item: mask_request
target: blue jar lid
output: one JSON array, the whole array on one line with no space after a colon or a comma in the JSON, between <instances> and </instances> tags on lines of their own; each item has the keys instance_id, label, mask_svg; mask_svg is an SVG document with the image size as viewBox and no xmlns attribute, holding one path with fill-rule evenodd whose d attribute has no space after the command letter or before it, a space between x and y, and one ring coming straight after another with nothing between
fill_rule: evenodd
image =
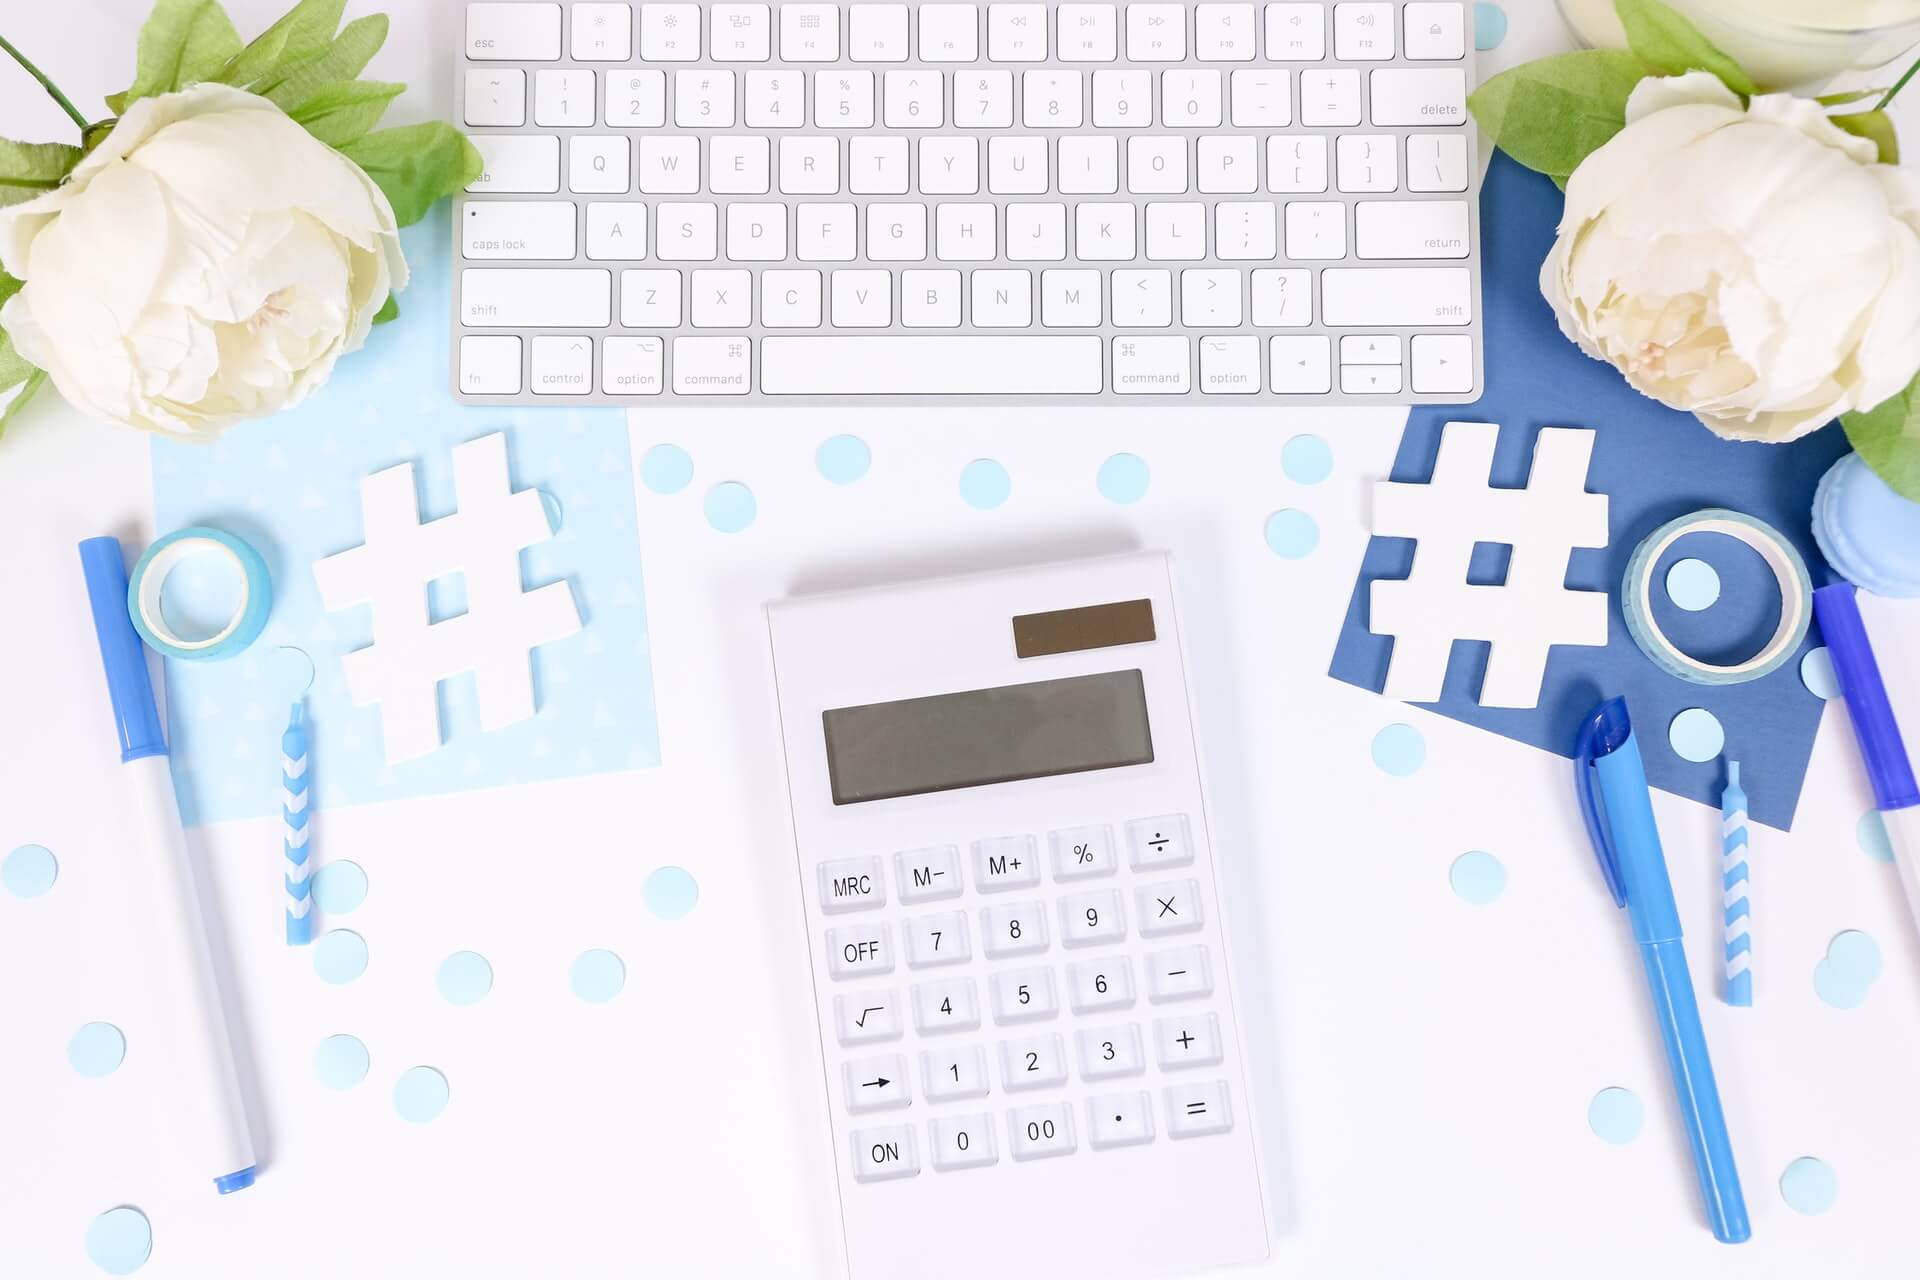
<instances>
[{"instance_id":1,"label":"blue jar lid","mask_svg":"<svg viewBox=\"0 0 1920 1280\"><path fill-rule=\"evenodd\" d=\"M1821 551L1834 570L1853 583L1877 595L1889 597L1920 597L1920 504L1899 496L1854 452L1838 461L1822 480L1815 496L1812 529Z\"/></svg>"}]
</instances>

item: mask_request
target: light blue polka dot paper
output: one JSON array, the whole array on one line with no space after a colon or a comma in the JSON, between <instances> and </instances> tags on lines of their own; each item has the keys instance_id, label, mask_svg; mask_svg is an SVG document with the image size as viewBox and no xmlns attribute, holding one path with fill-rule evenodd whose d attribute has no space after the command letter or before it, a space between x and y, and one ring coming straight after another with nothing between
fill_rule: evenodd
<instances>
[{"instance_id":1,"label":"light blue polka dot paper","mask_svg":"<svg viewBox=\"0 0 1920 1280\"><path fill-rule=\"evenodd\" d=\"M1634 1092L1623 1087L1609 1087L1599 1091L1590 1102L1588 1113L1588 1123L1594 1134L1609 1143L1618 1145L1633 1141L1640 1133L1643 1122L1643 1105Z\"/></svg>"},{"instance_id":2,"label":"light blue polka dot paper","mask_svg":"<svg viewBox=\"0 0 1920 1280\"><path fill-rule=\"evenodd\" d=\"M166 671L173 773L188 825L280 815L279 742L290 698L307 682L303 663L295 680L278 645L294 645L313 657L315 682L308 698L315 807L321 809L656 766L659 755L637 524L635 470L624 412L615 407L521 409L459 406L448 391L451 219L430 217L400 235L413 275L398 320L377 329L364 350L342 358L329 384L300 405L260 422L241 424L206 446L156 440L152 450L157 529L205 523L243 535L267 555L276 597L267 629L253 647L225 662L169 662ZM329 614L321 608L311 564L364 542L359 486L366 474L411 461L424 519L442 518L456 509L450 452L455 444L504 430L512 483L556 497L567 518L557 535L517 554L526 588L565 581L586 624L579 634L532 650L537 715L493 732L483 730L471 674L439 685L444 747L390 768L383 758L380 709L350 703L339 660L373 639L369 606Z\"/></svg>"},{"instance_id":3,"label":"light blue polka dot paper","mask_svg":"<svg viewBox=\"0 0 1920 1280\"><path fill-rule=\"evenodd\" d=\"M1392 724L1380 730L1373 742L1371 752L1375 764L1383 771L1395 777L1406 777L1418 772L1425 762L1426 748L1424 738L1418 730L1407 724Z\"/></svg>"},{"instance_id":4,"label":"light blue polka dot paper","mask_svg":"<svg viewBox=\"0 0 1920 1280\"><path fill-rule=\"evenodd\" d=\"M58 876L58 863L51 851L40 845L30 844L13 849L0 866L0 881L11 894L22 899L38 897L51 889Z\"/></svg>"},{"instance_id":5,"label":"light blue polka dot paper","mask_svg":"<svg viewBox=\"0 0 1920 1280\"><path fill-rule=\"evenodd\" d=\"M687 452L679 446L671 443L661 443L653 446L643 455L640 470L642 483L655 494L669 495L679 492L691 482L694 474L694 464Z\"/></svg>"},{"instance_id":6,"label":"light blue polka dot paper","mask_svg":"<svg viewBox=\"0 0 1920 1280\"><path fill-rule=\"evenodd\" d=\"M1672 750L1684 760L1696 763L1712 761L1720 755L1725 745L1725 732L1718 718L1704 708L1690 708L1678 714L1671 723L1669 734Z\"/></svg>"},{"instance_id":7,"label":"light blue polka dot paper","mask_svg":"<svg viewBox=\"0 0 1920 1280\"><path fill-rule=\"evenodd\" d=\"M1862 850L1870 857L1879 862L1891 864L1894 860L1891 838L1881 813L1877 810L1869 810L1857 824L1856 839Z\"/></svg>"},{"instance_id":8,"label":"light blue polka dot paper","mask_svg":"<svg viewBox=\"0 0 1920 1280\"><path fill-rule=\"evenodd\" d=\"M1295 509L1286 509L1272 513L1266 522L1264 532L1266 543L1273 553L1285 559L1301 559L1311 554L1317 547L1320 535L1317 522L1305 512Z\"/></svg>"},{"instance_id":9,"label":"light blue polka dot paper","mask_svg":"<svg viewBox=\"0 0 1920 1280\"><path fill-rule=\"evenodd\" d=\"M1100 493L1110 501L1120 505L1129 505L1144 499L1150 484L1150 470L1147 463L1133 453L1115 453L1103 462L1096 475L1096 484Z\"/></svg>"},{"instance_id":10,"label":"light blue polka dot paper","mask_svg":"<svg viewBox=\"0 0 1920 1280\"><path fill-rule=\"evenodd\" d=\"M438 990L447 1001L456 1005L468 1005L478 1002L490 992L493 976L491 965L483 955L470 951L461 951L448 956L439 967L436 978Z\"/></svg>"},{"instance_id":11,"label":"light blue polka dot paper","mask_svg":"<svg viewBox=\"0 0 1920 1280\"><path fill-rule=\"evenodd\" d=\"M1495 49L1504 41L1508 30L1508 18L1501 5L1482 0L1474 5L1474 36L1476 49L1483 51Z\"/></svg>"},{"instance_id":12,"label":"light blue polka dot paper","mask_svg":"<svg viewBox=\"0 0 1920 1280\"><path fill-rule=\"evenodd\" d=\"M1810 650L1803 659L1800 668L1802 680L1809 692L1824 700L1831 700L1840 696L1841 691L1829 648L1822 646Z\"/></svg>"},{"instance_id":13,"label":"light blue polka dot paper","mask_svg":"<svg viewBox=\"0 0 1920 1280\"><path fill-rule=\"evenodd\" d=\"M751 490L744 484L734 481L727 481L715 485L708 491L703 506L706 518L710 526L717 531L726 534L741 533L754 522L757 514L757 502Z\"/></svg>"},{"instance_id":14,"label":"light blue polka dot paper","mask_svg":"<svg viewBox=\"0 0 1920 1280\"><path fill-rule=\"evenodd\" d=\"M1718 601L1721 591L1721 583L1718 572L1704 560L1688 558L1676 561L1668 571L1666 582L1667 593L1677 607L1690 612L1699 612L1708 609Z\"/></svg>"},{"instance_id":15,"label":"light blue polka dot paper","mask_svg":"<svg viewBox=\"0 0 1920 1280\"><path fill-rule=\"evenodd\" d=\"M140 1269L150 1257L152 1246L151 1226L142 1211L129 1206L120 1206L97 1216L88 1227L85 1236L85 1252L95 1266L107 1274L117 1276L129 1275Z\"/></svg>"},{"instance_id":16,"label":"light blue polka dot paper","mask_svg":"<svg viewBox=\"0 0 1920 1280\"><path fill-rule=\"evenodd\" d=\"M1836 1174L1826 1162L1816 1157L1805 1156L1792 1161L1782 1173L1779 1184L1782 1197L1789 1207L1802 1215L1815 1216L1826 1213L1837 1201L1838 1183Z\"/></svg>"},{"instance_id":17,"label":"light blue polka dot paper","mask_svg":"<svg viewBox=\"0 0 1920 1280\"><path fill-rule=\"evenodd\" d=\"M1331 474L1333 466L1332 452L1324 440L1315 435L1306 434L1293 437L1284 447L1282 453L1282 468L1288 478L1297 485L1316 485L1326 480Z\"/></svg>"},{"instance_id":18,"label":"light blue polka dot paper","mask_svg":"<svg viewBox=\"0 0 1920 1280\"><path fill-rule=\"evenodd\" d=\"M69 1041L67 1052L70 1064L80 1076L92 1078L104 1077L118 1069L124 1059L126 1043L123 1033L114 1025L103 1022L91 1022L82 1026Z\"/></svg>"},{"instance_id":19,"label":"light blue polka dot paper","mask_svg":"<svg viewBox=\"0 0 1920 1280\"><path fill-rule=\"evenodd\" d=\"M572 990L577 997L590 1003L603 1003L611 1000L623 990L625 979L625 966L620 956L601 948L580 953L573 964L570 977Z\"/></svg>"},{"instance_id":20,"label":"light blue polka dot paper","mask_svg":"<svg viewBox=\"0 0 1920 1280\"><path fill-rule=\"evenodd\" d=\"M359 865L350 861L328 862L315 873L313 888L314 901L322 912L337 915L351 912L364 902L368 888L367 875Z\"/></svg>"},{"instance_id":21,"label":"light blue polka dot paper","mask_svg":"<svg viewBox=\"0 0 1920 1280\"><path fill-rule=\"evenodd\" d=\"M985 510L996 508L1006 502L1011 492L1011 478L1003 465L993 459L976 459L962 470L959 485L962 500L976 509Z\"/></svg>"},{"instance_id":22,"label":"light blue polka dot paper","mask_svg":"<svg viewBox=\"0 0 1920 1280\"><path fill-rule=\"evenodd\" d=\"M341 985L356 980L366 969L368 958L367 945L360 935L351 931L335 929L326 933L312 946L314 970L322 980L333 985Z\"/></svg>"},{"instance_id":23,"label":"light blue polka dot paper","mask_svg":"<svg viewBox=\"0 0 1920 1280\"><path fill-rule=\"evenodd\" d=\"M441 1072L429 1066L416 1066L405 1071L396 1083L393 1094L394 1106L401 1118L412 1123L427 1123L437 1118L447 1106L450 1094L448 1082Z\"/></svg>"},{"instance_id":24,"label":"light blue polka dot paper","mask_svg":"<svg viewBox=\"0 0 1920 1280\"><path fill-rule=\"evenodd\" d=\"M866 443L857 436L843 434L829 438L820 445L815 456L816 466L823 478L836 485L849 485L863 478L871 466L871 452Z\"/></svg>"},{"instance_id":25,"label":"light blue polka dot paper","mask_svg":"<svg viewBox=\"0 0 1920 1280\"><path fill-rule=\"evenodd\" d=\"M1449 880L1454 893L1464 901L1476 905L1484 905L1497 899L1506 888L1507 878L1506 870L1501 860L1486 851L1473 851L1462 855L1453 862L1449 870Z\"/></svg>"},{"instance_id":26,"label":"light blue polka dot paper","mask_svg":"<svg viewBox=\"0 0 1920 1280\"><path fill-rule=\"evenodd\" d=\"M367 1075L370 1061L369 1054L363 1042L356 1037L346 1034L335 1034L324 1039L315 1051L314 1062L315 1073L322 1085L332 1090L348 1090L359 1084Z\"/></svg>"},{"instance_id":27,"label":"light blue polka dot paper","mask_svg":"<svg viewBox=\"0 0 1920 1280\"><path fill-rule=\"evenodd\" d=\"M1857 930L1848 930L1834 936L1823 959L1815 966L1814 983L1816 992L1825 1003L1840 1009L1854 1009L1864 1003L1873 984L1882 973L1883 961L1879 947L1869 935Z\"/></svg>"},{"instance_id":28,"label":"light blue polka dot paper","mask_svg":"<svg viewBox=\"0 0 1920 1280\"><path fill-rule=\"evenodd\" d=\"M644 885L643 894L647 907L656 917L666 920L680 919L690 913L697 903L699 894L697 882L689 872L677 866L665 866L651 873Z\"/></svg>"}]
</instances>

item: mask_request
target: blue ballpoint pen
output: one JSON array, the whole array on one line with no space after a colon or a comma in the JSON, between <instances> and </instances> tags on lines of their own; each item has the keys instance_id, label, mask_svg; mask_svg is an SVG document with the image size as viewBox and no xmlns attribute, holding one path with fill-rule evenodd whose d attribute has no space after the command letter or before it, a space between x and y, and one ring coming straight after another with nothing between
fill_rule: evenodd
<instances>
[{"instance_id":1,"label":"blue ballpoint pen","mask_svg":"<svg viewBox=\"0 0 1920 1280\"><path fill-rule=\"evenodd\" d=\"M1711 1228L1718 1241L1736 1244L1750 1239L1750 1226L1685 955L1679 918L1651 803L1642 759L1624 699L1615 698L1601 705L1582 726L1576 754L1576 786L1585 820L1605 879L1617 906L1626 907L1642 958Z\"/></svg>"}]
</instances>

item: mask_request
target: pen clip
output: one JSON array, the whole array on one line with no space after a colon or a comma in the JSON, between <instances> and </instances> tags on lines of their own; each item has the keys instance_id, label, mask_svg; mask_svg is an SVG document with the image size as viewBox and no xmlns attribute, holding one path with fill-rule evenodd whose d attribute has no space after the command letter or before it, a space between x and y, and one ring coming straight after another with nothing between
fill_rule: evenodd
<instances>
[{"instance_id":1,"label":"pen clip","mask_svg":"<svg viewBox=\"0 0 1920 1280\"><path fill-rule=\"evenodd\" d=\"M1596 794L1594 779L1596 758L1601 753L1602 737L1613 703L1608 703L1583 722L1576 747L1574 766L1576 791L1584 821L1604 880L1617 908L1626 906L1626 895L1618 864L1618 856Z\"/></svg>"}]
</instances>

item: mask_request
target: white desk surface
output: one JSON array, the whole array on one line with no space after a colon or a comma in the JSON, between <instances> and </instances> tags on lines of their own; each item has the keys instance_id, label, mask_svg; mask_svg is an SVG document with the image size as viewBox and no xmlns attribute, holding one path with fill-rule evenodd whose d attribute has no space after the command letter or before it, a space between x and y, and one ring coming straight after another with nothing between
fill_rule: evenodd
<instances>
[{"instance_id":1,"label":"white desk surface","mask_svg":"<svg viewBox=\"0 0 1920 1280\"><path fill-rule=\"evenodd\" d=\"M1364 545L1365 492L1389 468L1404 412L658 412L636 418L632 452L671 439L692 452L699 480L675 499L641 492L641 539L665 764L659 770L323 813L319 857L358 860L374 887L351 921L375 956L362 980L328 987L276 937L277 821L200 829L238 966L264 1169L253 1190L216 1198L194 1156L200 1124L171 1091L166 1021L132 940L138 910L113 860L127 828L73 543L99 532L152 536L147 444L86 422L47 394L0 440L0 535L6 546L0 651L0 850L41 842L61 858L57 890L27 903L0 893L0 1276L94 1276L81 1239L96 1213L136 1204L154 1227L150 1280L375 1276L799 1276L832 1274L837 1248L812 1027L758 604L795 588L1127 547L1164 546L1176 553L1225 878L1233 887L1263 1154L1277 1197L1270 1273L1300 1276L1913 1276L1912 1209L1920 1190L1920 955L1892 870L1858 851L1854 825L1870 802L1841 707L1823 723L1796 831L1761 835L1755 857L1759 1007L1732 1012L1715 999L1718 814L1657 795L1755 1232L1750 1245L1728 1250L1707 1233L1624 920L1608 906L1572 804L1565 761L1329 680L1324 674ZM144 0L8 4L4 32L88 104L127 81ZM392 0L393 35L372 74L411 83L398 118L430 117L449 103L457 4ZM1811 973L1832 934L1850 927L1879 941L1887 967L1862 1008L1841 1012L1816 998ZM1868 603L1900 704L1920 708L1920 604ZM119 1024L133 1049L112 1077L82 1080L65 1062L67 1038L94 1017ZM454 1102L428 1125L401 1123L388 1097L397 1072L419 1062L447 1073ZM10 137L60 138L63 121L22 75L0 68L0 116ZM454 1010L432 988L439 959L468 946L490 957L496 985L483 1005ZM587 1006L565 989L572 956L596 945L625 957L629 984L613 1005ZM666 925L638 907L641 881L661 861L689 867L702 889L693 915ZM761 503L754 528L730 539L706 529L697 495L718 478L749 480ZM373 1073L354 1091L320 1089L310 1061L316 1044L341 1030L371 1046ZM1633 1088L1647 1108L1639 1140L1612 1147L1587 1130L1588 1100L1609 1084ZM1511 877L1497 903L1470 908L1447 889L1448 864L1467 849L1495 850ZM1320 516L1323 545L1299 563L1272 556L1259 536L1267 512L1299 502ZM1777 1190L1782 1170L1815 1154L1838 1173L1838 1203L1818 1218L1794 1213ZM1424 771L1395 781L1368 762L1369 739L1393 719L1417 724L1430 746ZM1334 444L1335 479L1303 496L1280 473L1280 445L1307 428ZM811 451L841 429L873 446L873 474L841 491L819 481ZM1564 41L1547 0L1516 0L1499 68ZM1094 468L1117 449L1151 459L1149 499L1119 508L1094 492ZM986 514L956 500L959 467L982 455L1008 464L1015 497ZM260 30L285 0L231 0L241 30ZM1904 119L1920 140L1920 94L1909 94Z\"/></svg>"}]
</instances>

